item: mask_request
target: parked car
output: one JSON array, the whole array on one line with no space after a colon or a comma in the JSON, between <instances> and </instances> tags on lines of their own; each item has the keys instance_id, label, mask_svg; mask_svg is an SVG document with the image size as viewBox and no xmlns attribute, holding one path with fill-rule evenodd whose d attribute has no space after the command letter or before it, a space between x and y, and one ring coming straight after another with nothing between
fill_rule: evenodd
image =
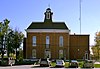
<instances>
[{"instance_id":1,"label":"parked car","mask_svg":"<svg viewBox=\"0 0 100 69\"><path fill-rule=\"evenodd\" d=\"M40 59L40 66L44 66L48 67L49 65L49 61L46 59Z\"/></svg>"},{"instance_id":2,"label":"parked car","mask_svg":"<svg viewBox=\"0 0 100 69\"><path fill-rule=\"evenodd\" d=\"M94 62L91 60L85 60L83 66L83 68L94 68Z\"/></svg>"},{"instance_id":3,"label":"parked car","mask_svg":"<svg viewBox=\"0 0 100 69\"><path fill-rule=\"evenodd\" d=\"M70 65L70 67L74 68L78 68L78 61L76 60L71 60Z\"/></svg>"},{"instance_id":4,"label":"parked car","mask_svg":"<svg viewBox=\"0 0 100 69\"><path fill-rule=\"evenodd\" d=\"M56 66L63 67L64 67L65 63L63 60L57 59L56 62Z\"/></svg>"}]
</instances>

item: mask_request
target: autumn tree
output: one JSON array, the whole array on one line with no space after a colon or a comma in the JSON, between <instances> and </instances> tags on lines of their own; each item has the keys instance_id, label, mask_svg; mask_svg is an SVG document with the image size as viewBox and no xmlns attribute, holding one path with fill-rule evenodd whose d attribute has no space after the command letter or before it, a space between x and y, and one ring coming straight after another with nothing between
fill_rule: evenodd
<instances>
[{"instance_id":1,"label":"autumn tree","mask_svg":"<svg viewBox=\"0 0 100 69\"><path fill-rule=\"evenodd\" d=\"M98 60L100 58L99 54L100 56L100 32L96 32L95 37L95 41L94 39L95 43L95 44L92 48L94 58Z\"/></svg>"}]
</instances>

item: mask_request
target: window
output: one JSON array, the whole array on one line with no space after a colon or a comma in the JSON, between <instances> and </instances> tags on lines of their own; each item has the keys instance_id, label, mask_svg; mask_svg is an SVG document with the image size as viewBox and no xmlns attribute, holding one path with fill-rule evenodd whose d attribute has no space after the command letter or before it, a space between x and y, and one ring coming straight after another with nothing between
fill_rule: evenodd
<instances>
[{"instance_id":1,"label":"window","mask_svg":"<svg viewBox=\"0 0 100 69\"><path fill-rule=\"evenodd\" d=\"M46 48L49 48L49 43L50 45L49 40L49 36L46 36Z\"/></svg>"},{"instance_id":2,"label":"window","mask_svg":"<svg viewBox=\"0 0 100 69\"><path fill-rule=\"evenodd\" d=\"M36 49L33 49L32 52L32 57L35 58L36 58Z\"/></svg>"},{"instance_id":3,"label":"window","mask_svg":"<svg viewBox=\"0 0 100 69\"><path fill-rule=\"evenodd\" d=\"M50 13L46 13L46 19L50 19Z\"/></svg>"},{"instance_id":4,"label":"window","mask_svg":"<svg viewBox=\"0 0 100 69\"><path fill-rule=\"evenodd\" d=\"M63 45L63 36L60 36L59 39L59 46L62 47Z\"/></svg>"},{"instance_id":5,"label":"window","mask_svg":"<svg viewBox=\"0 0 100 69\"><path fill-rule=\"evenodd\" d=\"M33 41L32 44L34 46L36 46L36 36L33 36L32 41Z\"/></svg>"},{"instance_id":6,"label":"window","mask_svg":"<svg viewBox=\"0 0 100 69\"><path fill-rule=\"evenodd\" d=\"M85 59L88 60L88 53L85 53Z\"/></svg>"},{"instance_id":7,"label":"window","mask_svg":"<svg viewBox=\"0 0 100 69\"><path fill-rule=\"evenodd\" d=\"M63 58L63 50L59 50L59 59Z\"/></svg>"},{"instance_id":8,"label":"window","mask_svg":"<svg viewBox=\"0 0 100 69\"><path fill-rule=\"evenodd\" d=\"M51 58L51 52L49 50L45 50L45 58Z\"/></svg>"}]
</instances>

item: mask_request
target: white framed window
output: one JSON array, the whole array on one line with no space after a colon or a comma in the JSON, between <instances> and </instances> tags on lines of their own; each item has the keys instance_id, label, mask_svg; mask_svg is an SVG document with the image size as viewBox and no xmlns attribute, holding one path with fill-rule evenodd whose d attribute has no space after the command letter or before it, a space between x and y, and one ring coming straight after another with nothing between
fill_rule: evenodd
<instances>
[{"instance_id":1,"label":"white framed window","mask_svg":"<svg viewBox=\"0 0 100 69\"><path fill-rule=\"evenodd\" d=\"M60 36L59 39L59 46L62 47L63 45L63 36Z\"/></svg>"},{"instance_id":2,"label":"white framed window","mask_svg":"<svg viewBox=\"0 0 100 69\"><path fill-rule=\"evenodd\" d=\"M46 19L50 19L50 13L48 13L50 12L46 13Z\"/></svg>"},{"instance_id":3,"label":"white framed window","mask_svg":"<svg viewBox=\"0 0 100 69\"><path fill-rule=\"evenodd\" d=\"M63 58L63 50L59 50L59 59Z\"/></svg>"},{"instance_id":4,"label":"white framed window","mask_svg":"<svg viewBox=\"0 0 100 69\"><path fill-rule=\"evenodd\" d=\"M50 41L49 36L46 36L46 48L49 48Z\"/></svg>"},{"instance_id":5,"label":"white framed window","mask_svg":"<svg viewBox=\"0 0 100 69\"><path fill-rule=\"evenodd\" d=\"M32 41L32 45L35 46L36 46L36 36L33 36Z\"/></svg>"},{"instance_id":6,"label":"white framed window","mask_svg":"<svg viewBox=\"0 0 100 69\"><path fill-rule=\"evenodd\" d=\"M32 52L32 58L36 58L36 49L33 49Z\"/></svg>"}]
</instances>

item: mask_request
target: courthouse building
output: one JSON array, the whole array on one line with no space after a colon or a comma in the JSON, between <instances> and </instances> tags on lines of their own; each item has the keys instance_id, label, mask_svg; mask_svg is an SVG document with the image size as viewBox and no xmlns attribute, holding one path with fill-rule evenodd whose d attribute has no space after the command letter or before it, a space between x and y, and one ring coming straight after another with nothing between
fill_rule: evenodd
<instances>
[{"instance_id":1,"label":"courthouse building","mask_svg":"<svg viewBox=\"0 0 100 69\"><path fill-rule=\"evenodd\" d=\"M43 22L32 22L26 30L26 35L27 35L25 39L24 37L24 44L23 48L24 52L24 58L44 58L59 59L84 59L82 58L88 59L89 57L90 52L89 51L89 35L82 35L70 34L70 30L69 29L65 23L66 22L54 22L52 19L53 12L52 12L50 8L47 8L45 13L43 14L45 15L44 20Z\"/></svg>"}]
</instances>

